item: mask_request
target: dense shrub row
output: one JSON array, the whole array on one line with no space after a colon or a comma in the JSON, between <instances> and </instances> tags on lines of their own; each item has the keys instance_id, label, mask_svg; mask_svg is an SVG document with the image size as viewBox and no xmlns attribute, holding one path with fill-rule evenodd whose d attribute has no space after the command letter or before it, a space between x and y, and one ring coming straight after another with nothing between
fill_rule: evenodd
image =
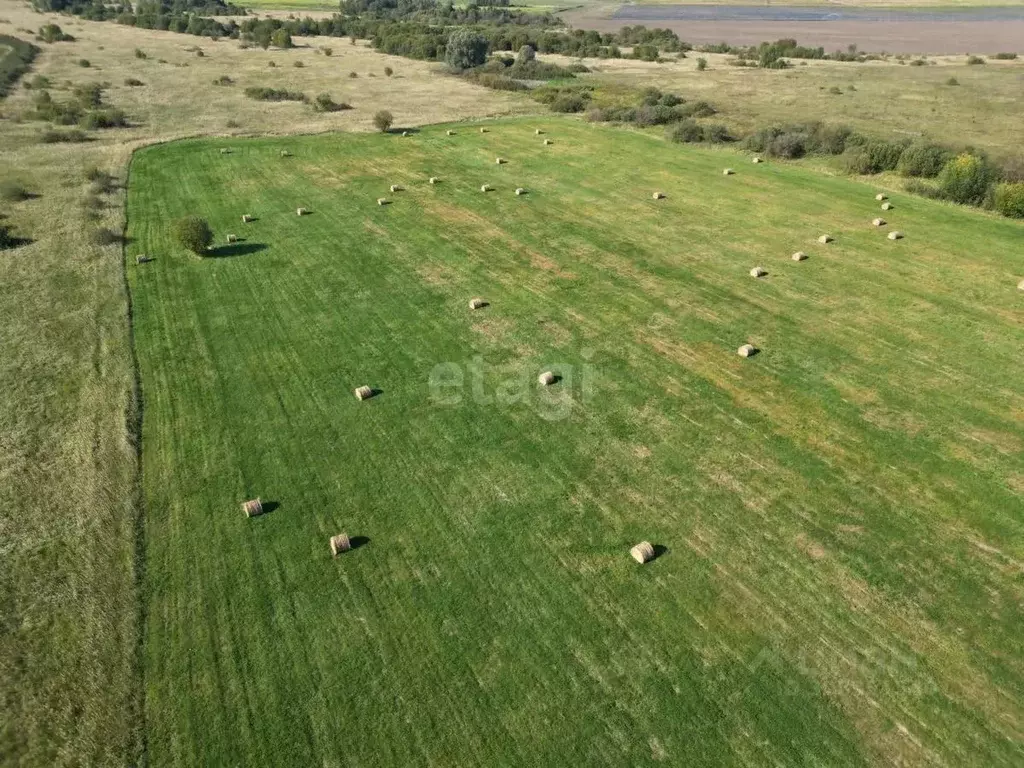
<instances>
[{"instance_id":1,"label":"dense shrub row","mask_svg":"<svg viewBox=\"0 0 1024 768\"><path fill-rule=\"evenodd\" d=\"M58 125L66 126L77 125L88 130L124 127L128 125L127 115L122 110L104 105L103 100L104 85L97 83L74 86L71 99L64 102L57 102L47 89L38 90L33 100L33 110L25 116L31 119L45 121Z\"/></svg>"},{"instance_id":2,"label":"dense shrub row","mask_svg":"<svg viewBox=\"0 0 1024 768\"><path fill-rule=\"evenodd\" d=\"M301 92L265 87L253 86L245 89L245 95L252 99L263 101L307 101L306 95Z\"/></svg>"},{"instance_id":3,"label":"dense shrub row","mask_svg":"<svg viewBox=\"0 0 1024 768\"><path fill-rule=\"evenodd\" d=\"M6 35L0 35L0 48L8 48L7 52L0 60L0 98L5 97L9 92L11 88L28 69L40 49L32 44L14 37Z\"/></svg>"}]
</instances>

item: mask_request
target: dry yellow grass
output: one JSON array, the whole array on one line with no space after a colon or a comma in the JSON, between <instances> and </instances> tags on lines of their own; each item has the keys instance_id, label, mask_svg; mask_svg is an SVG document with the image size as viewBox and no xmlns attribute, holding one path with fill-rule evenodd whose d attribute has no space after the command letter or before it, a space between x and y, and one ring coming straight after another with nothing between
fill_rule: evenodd
<instances>
[{"instance_id":1,"label":"dry yellow grass","mask_svg":"<svg viewBox=\"0 0 1024 768\"><path fill-rule=\"evenodd\" d=\"M989 61L985 66L967 66L965 56L931 56L934 65L915 67L899 64L895 59L862 63L823 61L797 61L792 69L780 71L730 66L726 62L731 56L693 52L685 59L656 63L622 59L582 59L594 73L583 77L625 94L640 86L653 86L678 93L689 100L707 100L721 112L712 121L723 122L740 134L774 123L821 120L846 124L864 133L892 138L925 136L934 140L955 145L969 144L990 150L995 156L1020 152L1020 126L1024 121L1024 100L1019 98L1024 61ZM544 58L564 65L576 60L552 55ZM708 60L708 70L697 71L697 57ZM833 86L842 89L842 96L828 93ZM961 85L947 85L948 78L955 77Z\"/></svg>"}]
</instances>

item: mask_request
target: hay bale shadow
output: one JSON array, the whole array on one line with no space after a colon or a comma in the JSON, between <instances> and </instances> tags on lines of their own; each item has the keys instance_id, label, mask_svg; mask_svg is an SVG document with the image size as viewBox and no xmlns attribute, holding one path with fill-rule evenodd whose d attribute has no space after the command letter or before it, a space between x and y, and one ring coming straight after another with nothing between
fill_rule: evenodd
<instances>
[{"instance_id":1,"label":"hay bale shadow","mask_svg":"<svg viewBox=\"0 0 1024 768\"><path fill-rule=\"evenodd\" d=\"M418 128L412 127L392 127L386 132L390 134L397 134L400 136L404 134L410 136L419 134L422 131Z\"/></svg>"},{"instance_id":2,"label":"hay bale shadow","mask_svg":"<svg viewBox=\"0 0 1024 768\"><path fill-rule=\"evenodd\" d=\"M356 550L370 543L371 539L366 536L354 536L350 538L350 550Z\"/></svg>"},{"instance_id":3,"label":"hay bale shadow","mask_svg":"<svg viewBox=\"0 0 1024 768\"><path fill-rule=\"evenodd\" d=\"M660 558L662 555L667 554L669 550L666 546L659 544L653 544L653 555L648 562L653 562Z\"/></svg>"},{"instance_id":4,"label":"hay bale shadow","mask_svg":"<svg viewBox=\"0 0 1024 768\"><path fill-rule=\"evenodd\" d=\"M364 399L367 400L376 398L384 393L382 389L374 387L370 387L370 394Z\"/></svg>"},{"instance_id":5,"label":"hay bale shadow","mask_svg":"<svg viewBox=\"0 0 1024 768\"><path fill-rule=\"evenodd\" d=\"M262 506L263 514L265 515L270 513L276 510L281 506L279 502L275 501L263 501Z\"/></svg>"},{"instance_id":6,"label":"hay bale shadow","mask_svg":"<svg viewBox=\"0 0 1024 768\"><path fill-rule=\"evenodd\" d=\"M262 243L247 243L238 242L221 246L213 248L207 253L206 258L227 258L239 256L250 255L267 249L266 245Z\"/></svg>"}]
</instances>

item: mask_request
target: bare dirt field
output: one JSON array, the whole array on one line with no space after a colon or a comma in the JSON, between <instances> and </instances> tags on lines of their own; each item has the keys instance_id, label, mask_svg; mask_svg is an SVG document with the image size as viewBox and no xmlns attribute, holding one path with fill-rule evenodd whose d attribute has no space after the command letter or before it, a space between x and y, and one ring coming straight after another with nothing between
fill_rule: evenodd
<instances>
[{"instance_id":1,"label":"bare dirt field","mask_svg":"<svg viewBox=\"0 0 1024 768\"><path fill-rule=\"evenodd\" d=\"M736 45L793 37L803 45L822 46L827 50L842 49L855 44L862 51L876 52L932 54L1018 52L1024 49L1024 20L1011 19L958 21L921 19L917 20L888 19L778 20L755 18L682 18L674 6L595 6L560 14L572 27L607 32L616 31L624 26L637 24L674 30L683 39L693 44L725 42Z\"/></svg>"}]
</instances>

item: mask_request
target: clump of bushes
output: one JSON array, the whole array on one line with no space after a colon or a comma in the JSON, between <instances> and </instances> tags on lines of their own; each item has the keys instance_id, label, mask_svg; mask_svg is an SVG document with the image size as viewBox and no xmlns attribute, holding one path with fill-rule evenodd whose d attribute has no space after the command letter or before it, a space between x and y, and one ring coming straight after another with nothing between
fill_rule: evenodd
<instances>
[{"instance_id":1,"label":"clump of bushes","mask_svg":"<svg viewBox=\"0 0 1024 768\"><path fill-rule=\"evenodd\" d=\"M572 85L565 86L557 85L546 85L534 89L532 93L533 98L539 102L548 105L552 111L563 113L579 113L585 111L592 97L592 86Z\"/></svg>"},{"instance_id":2,"label":"clump of bushes","mask_svg":"<svg viewBox=\"0 0 1024 768\"><path fill-rule=\"evenodd\" d=\"M385 66L384 71L383 69L384 73L387 77L392 77L394 73L394 70L389 66Z\"/></svg>"},{"instance_id":3,"label":"clump of bushes","mask_svg":"<svg viewBox=\"0 0 1024 768\"><path fill-rule=\"evenodd\" d=\"M732 140L728 130L724 125L700 125L690 118L674 124L668 131L668 138L672 141L682 143L697 143L701 142L716 143L724 143Z\"/></svg>"},{"instance_id":4,"label":"clump of bushes","mask_svg":"<svg viewBox=\"0 0 1024 768\"><path fill-rule=\"evenodd\" d=\"M698 57L696 61L696 67L698 71L704 71L707 69L708 63L707 59L703 57Z\"/></svg>"},{"instance_id":5,"label":"clump of bushes","mask_svg":"<svg viewBox=\"0 0 1024 768\"><path fill-rule=\"evenodd\" d=\"M321 112L333 112L351 109L350 105L343 102L339 103L334 101L330 94L325 92L317 95L312 103L314 111Z\"/></svg>"},{"instance_id":6,"label":"clump of bushes","mask_svg":"<svg viewBox=\"0 0 1024 768\"><path fill-rule=\"evenodd\" d=\"M528 87L524 84L507 76L488 72L471 72L466 75L467 79L477 84L490 89L509 91L519 91L528 90Z\"/></svg>"},{"instance_id":7,"label":"clump of bushes","mask_svg":"<svg viewBox=\"0 0 1024 768\"><path fill-rule=\"evenodd\" d=\"M235 81L229 76L225 75L221 75L212 81L214 85L225 86L232 85Z\"/></svg>"},{"instance_id":8,"label":"clump of bushes","mask_svg":"<svg viewBox=\"0 0 1024 768\"><path fill-rule=\"evenodd\" d=\"M374 125L380 132L385 133L389 131L393 123L394 119L392 113L386 110L381 110L376 113L373 118Z\"/></svg>"},{"instance_id":9,"label":"clump of bushes","mask_svg":"<svg viewBox=\"0 0 1024 768\"><path fill-rule=\"evenodd\" d=\"M255 100L276 102L285 101L307 101L305 93L265 87L252 86L245 89L245 95Z\"/></svg>"},{"instance_id":10,"label":"clump of bushes","mask_svg":"<svg viewBox=\"0 0 1024 768\"><path fill-rule=\"evenodd\" d=\"M88 59L82 58L77 61L78 66L83 68L87 68L91 67L91 63Z\"/></svg>"},{"instance_id":11,"label":"clump of bushes","mask_svg":"<svg viewBox=\"0 0 1024 768\"><path fill-rule=\"evenodd\" d=\"M984 58L973 55L967 57L966 64L971 66L982 65L986 63Z\"/></svg>"},{"instance_id":12,"label":"clump of bushes","mask_svg":"<svg viewBox=\"0 0 1024 768\"><path fill-rule=\"evenodd\" d=\"M21 184L11 180L0 181L0 200L7 202L19 202L27 199L31 196L27 189Z\"/></svg>"},{"instance_id":13,"label":"clump of bushes","mask_svg":"<svg viewBox=\"0 0 1024 768\"><path fill-rule=\"evenodd\" d=\"M144 86L144 83L140 80L133 77L129 77L124 80L124 85L131 87L137 87Z\"/></svg>"},{"instance_id":14,"label":"clump of bushes","mask_svg":"<svg viewBox=\"0 0 1024 768\"><path fill-rule=\"evenodd\" d=\"M58 143L80 143L89 141L89 137L83 130L75 129L64 131L49 129L40 134L40 139L41 143L49 144Z\"/></svg>"},{"instance_id":15,"label":"clump of bushes","mask_svg":"<svg viewBox=\"0 0 1024 768\"><path fill-rule=\"evenodd\" d=\"M46 43L67 42L72 42L76 39L69 34L65 33L58 24L44 24L38 32L37 39Z\"/></svg>"},{"instance_id":16,"label":"clump of bushes","mask_svg":"<svg viewBox=\"0 0 1024 768\"><path fill-rule=\"evenodd\" d=\"M891 142L880 140L866 142L849 148L843 154L844 165L849 172L859 174L875 174L883 172L896 170L907 144L903 142Z\"/></svg>"},{"instance_id":17,"label":"clump of bushes","mask_svg":"<svg viewBox=\"0 0 1024 768\"><path fill-rule=\"evenodd\" d=\"M995 170L983 156L966 153L962 153L948 161L938 176L938 186L943 198L962 204L979 206L984 204L990 188L996 176Z\"/></svg>"},{"instance_id":18,"label":"clump of bushes","mask_svg":"<svg viewBox=\"0 0 1024 768\"><path fill-rule=\"evenodd\" d=\"M810 155L840 155L847 150L848 144L857 142L852 130L845 126L836 126L818 122L801 124L793 124L785 126L772 126L761 129L748 137L745 142L745 149L769 156L790 159L795 159Z\"/></svg>"},{"instance_id":19,"label":"clump of bushes","mask_svg":"<svg viewBox=\"0 0 1024 768\"><path fill-rule=\"evenodd\" d=\"M205 219L197 216L187 216L174 223L174 236L177 242L195 254L204 255L213 241L213 232Z\"/></svg>"},{"instance_id":20,"label":"clump of bushes","mask_svg":"<svg viewBox=\"0 0 1024 768\"><path fill-rule=\"evenodd\" d=\"M908 177L934 178L939 174L952 155L951 151L941 146L925 142L915 142L904 148L897 164L896 169L901 176Z\"/></svg>"},{"instance_id":21,"label":"clump of bushes","mask_svg":"<svg viewBox=\"0 0 1024 768\"><path fill-rule=\"evenodd\" d=\"M1015 60L1019 57L1017 53L1009 52L1001 52L995 54L992 58L999 60Z\"/></svg>"},{"instance_id":22,"label":"clump of bushes","mask_svg":"<svg viewBox=\"0 0 1024 768\"><path fill-rule=\"evenodd\" d=\"M87 130L93 130L126 127L129 125L127 117L123 110L115 108L107 108L103 109L91 110L85 113L79 124Z\"/></svg>"},{"instance_id":23,"label":"clump of bushes","mask_svg":"<svg viewBox=\"0 0 1024 768\"><path fill-rule=\"evenodd\" d=\"M993 206L1001 215L1012 218L1024 219L1024 183L1018 182L1004 182L996 185L993 194Z\"/></svg>"},{"instance_id":24,"label":"clump of bushes","mask_svg":"<svg viewBox=\"0 0 1024 768\"><path fill-rule=\"evenodd\" d=\"M946 86L959 86L960 84L956 77L950 77L946 82Z\"/></svg>"},{"instance_id":25,"label":"clump of bushes","mask_svg":"<svg viewBox=\"0 0 1024 768\"><path fill-rule=\"evenodd\" d=\"M148 55L143 51L139 48L134 48L134 54L135 58L142 60L148 59Z\"/></svg>"}]
</instances>

